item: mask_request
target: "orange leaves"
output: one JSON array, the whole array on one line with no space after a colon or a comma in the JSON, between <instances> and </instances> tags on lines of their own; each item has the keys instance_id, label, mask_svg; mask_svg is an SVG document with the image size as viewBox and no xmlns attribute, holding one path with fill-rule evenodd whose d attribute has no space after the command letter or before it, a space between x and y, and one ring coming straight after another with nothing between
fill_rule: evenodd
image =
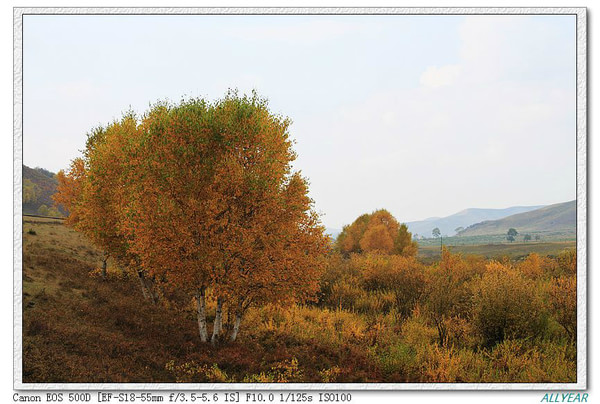
<instances>
[{"instance_id":1,"label":"orange leaves","mask_svg":"<svg viewBox=\"0 0 600 404\"><path fill-rule=\"evenodd\" d=\"M367 252L374 251L388 254L392 252L394 245L394 240L384 224L381 224L368 227L360 240L359 244L363 252Z\"/></svg>"},{"instance_id":2,"label":"orange leaves","mask_svg":"<svg viewBox=\"0 0 600 404\"><path fill-rule=\"evenodd\" d=\"M387 211L382 209L369 214L364 214L355 220L351 225L345 226L342 232L338 237L336 241L337 248L344 254L367 252L376 252L386 254L398 254L406 256L415 256L417 252L417 246L416 242L412 241L412 236L404 224L400 225L396 219Z\"/></svg>"},{"instance_id":3,"label":"orange leaves","mask_svg":"<svg viewBox=\"0 0 600 404\"><path fill-rule=\"evenodd\" d=\"M62 205L68 211L69 215L66 220L67 224L72 225L78 222L84 206L81 206L81 198L83 182L85 174L84 162L80 157L72 161L69 171L65 173L62 169L57 174L58 185L56 194L52 197L57 205Z\"/></svg>"},{"instance_id":4,"label":"orange leaves","mask_svg":"<svg viewBox=\"0 0 600 404\"><path fill-rule=\"evenodd\" d=\"M181 289L194 293L199 288L208 288L233 310L244 309L252 303L301 299L314 295L318 286L318 276L323 266L321 257L328 251L329 242L309 199L307 181L297 173L292 173L290 163L295 157L288 131L290 120L270 114L266 101L256 95L240 97L233 91L212 104L203 100L189 100L177 105L157 104L138 122L131 113L120 121L94 131L88 140L81 167L88 167L79 178L76 171L62 178L61 201L79 206L79 228L113 256L152 275L159 275Z\"/></svg>"}]
</instances>

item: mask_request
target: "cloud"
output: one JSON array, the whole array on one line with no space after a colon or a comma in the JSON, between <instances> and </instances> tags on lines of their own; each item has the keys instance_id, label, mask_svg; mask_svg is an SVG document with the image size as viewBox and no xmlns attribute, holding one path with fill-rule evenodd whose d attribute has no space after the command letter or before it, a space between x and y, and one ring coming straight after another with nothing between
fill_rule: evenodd
<instances>
[{"instance_id":1,"label":"cloud","mask_svg":"<svg viewBox=\"0 0 600 404\"><path fill-rule=\"evenodd\" d=\"M454 84L459 76L461 71L461 66L455 64L453 65L448 65L440 67L430 66L421 74L420 83L424 86L430 88L436 88Z\"/></svg>"}]
</instances>

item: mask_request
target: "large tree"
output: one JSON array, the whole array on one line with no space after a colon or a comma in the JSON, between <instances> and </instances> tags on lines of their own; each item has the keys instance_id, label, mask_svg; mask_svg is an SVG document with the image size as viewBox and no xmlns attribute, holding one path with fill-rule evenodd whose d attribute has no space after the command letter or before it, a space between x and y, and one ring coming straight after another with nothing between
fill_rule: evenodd
<instances>
[{"instance_id":1,"label":"large tree","mask_svg":"<svg viewBox=\"0 0 600 404\"><path fill-rule=\"evenodd\" d=\"M131 247L146 271L195 296L200 336L204 342L208 339L205 298L209 292L216 300L217 306L211 341L216 342L223 332L223 319L226 308L232 315L230 339L236 340L244 311L253 304L301 299L311 296L316 292L322 257L328 248L328 239L312 207L306 180L289 166L295 157L288 131L290 120L271 114L265 101L256 95L240 97L234 92L213 103L202 100L188 100L178 105L158 104L146 114L125 147L127 154L122 171L124 192L121 227L131 241Z\"/></svg>"}]
</instances>

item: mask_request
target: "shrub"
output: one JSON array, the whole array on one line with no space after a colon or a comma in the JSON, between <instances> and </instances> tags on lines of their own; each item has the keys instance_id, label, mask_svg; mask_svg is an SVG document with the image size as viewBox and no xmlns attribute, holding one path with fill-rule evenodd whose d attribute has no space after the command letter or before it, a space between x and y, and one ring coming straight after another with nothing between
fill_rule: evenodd
<instances>
[{"instance_id":1,"label":"shrub","mask_svg":"<svg viewBox=\"0 0 600 404\"><path fill-rule=\"evenodd\" d=\"M575 276L569 276L553 280L549 290L549 301L552 314L556 321L563 327L571 341L575 341L577 330L577 281Z\"/></svg>"},{"instance_id":2,"label":"shrub","mask_svg":"<svg viewBox=\"0 0 600 404\"><path fill-rule=\"evenodd\" d=\"M325 369L319 371L319 374L323 383L334 383L341 372L341 369L337 366L333 366L333 367Z\"/></svg>"},{"instance_id":3,"label":"shrub","mask_svg":"<svg viewBox=\"0 0 600 404\"><path fill-rule=\"evenodd\" d=\"M575 275L577 270L577 254L576 249L567 249L559 254L556 259L558 263L559 269L565 274L571 275Z\"/></svg>"},{"instance_id":4,"label":"shrub","mask_svg":"<svg viewBox=\"0 0 600 404\"><path fill-rule=\"evenodd\" d=\"M491 346L509 338L530 338L541 334L546 327L547 319L540 296L533 282L521 276L518 272L497 262L492 262L487 266L487 271L473 286L474 293L473 304L473 315L474 325L481 337L485 346Z\"/></svg>"},{"instance_id":5,"label":"shrub","mask_svg":"<svg viewBox=\"0 0 600 404\"><path fill-rule=\"evenodd\" d=\"M217 364L212 364L211 366L198 364L194 361L184 363L180 365L175 365L174 361L172 360L165 365L165 369L174 375L177 383L204 382L235 382L235 380L227 375L227 373L220 369Z\"/></svg>"},{"instance_id":6,"label":"shrub","mask_svg":"<svg viewBox=\"0 0 600 404\"><path fill-rule=\"evenodd\" d=\"M448 336L447 319L454 317L459 317L466 318L470 315L471 301L471 291L469 286L469 282L472 276L472 271L462 259L460 255L451 254L445 247L442 252L442 258L437 266L430 267L426 273L426 279L424 308L436 327L438 332L438 340L440 344L446 344Z\"/></svg>"},{"instance_id":7,"label":"shrub","mask_svg":"<svg viewBox=\"0 0 600 404\"><path fill-rule=\"evenodd\" d=\"M394 295L394 305L398 314L404 317L408 317L412 311L421 295L424 288L424 278L423 265L418 262L414 257L371 255L366 255L362 260L365 284L368 290L392 291Z\"/></svg>"}]
</instances>

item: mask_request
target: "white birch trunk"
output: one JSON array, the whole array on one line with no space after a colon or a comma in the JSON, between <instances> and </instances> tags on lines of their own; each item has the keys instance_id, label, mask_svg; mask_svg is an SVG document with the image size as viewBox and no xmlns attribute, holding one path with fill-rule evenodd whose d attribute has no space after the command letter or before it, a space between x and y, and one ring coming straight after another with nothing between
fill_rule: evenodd
<instances>
[{"instance_id":1,"label":"white birch trunk","mask_svg":"<svg viewBox=\"0 0 600 404\"><path fill-rule=\"evenodd\" d=\"M211 338L211 342L213 345L216 344L218 338L221 333L222 329L222 308L223 302L221 297L217 298L217 302L216 313L214 322L213 333Z\"/></svg>"},{"instance_id":2,"label":"white birch trunk","mask_svg":"<svg viewBox=\"0 0 600 404\"><path fill-rule=\"evenodd\" d=\"M197 312L198 323L199 329L200 338L202 342L207 342L208 340L207 324L206 319L206 312L205 291L204 287L199 288L196 294Z\"/></svg>"},{"instance_id":3,"label":"white birch trunk","mask_svg":"<svg viewBox=\"0 0 600 404\"><path fill-rule=\"evenodd\" d=\"M240 325L241 323L242 315L241 311L237 311L239 312L236 312L235 321L233 326L233 330L230 336L230 341L233 342L235 341L239 332Z\"/></svg>"},{"instance_id":4,"label":"white birch trunk","mask_svg":"<svg viewBox=\"0 0 600 404\"><path fill-rule=\"evenodd\" d=\"M138 276L142 290L143 294L145 300L149 299L149 296L147 288L144 280L144 276L142 271L137 271Z\"/></svg>"},{"instance_id":5,"label":"white birch trunk","mask_svg":"<svg viewBox=\"0 0 600 404\"><path fill-rule=\"evenodd\" d=\"M158 300L158 293L157 295L155 284L153 280L147 277L144 277L144 281L150 298L153 304L156 304Z\"/></svg>"}]
</instances>

